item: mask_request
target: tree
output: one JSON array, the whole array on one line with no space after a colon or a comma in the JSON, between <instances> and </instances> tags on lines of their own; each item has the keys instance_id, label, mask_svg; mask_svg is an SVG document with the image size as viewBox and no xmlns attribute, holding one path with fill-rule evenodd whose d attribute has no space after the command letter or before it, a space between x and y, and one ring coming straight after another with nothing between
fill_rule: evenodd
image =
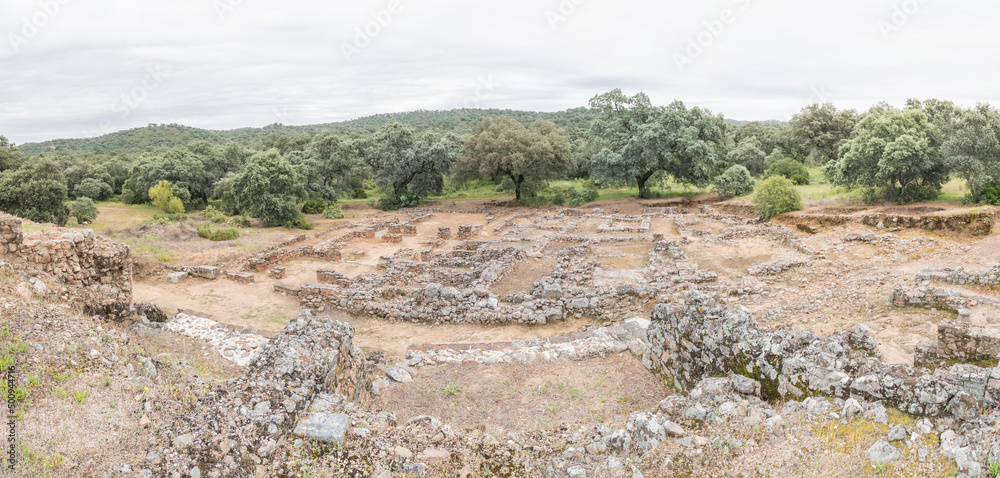
<instances>
[{"instance_id":1,"label":"tree","mask_svg":"<svg viewBox=\"0 0 1000 478\"><path fill-rule=\"evenodd\" d=\"M727 197L734 197L746 195L754 191L754 180L750 173L744 166L738 164L730 167L721 175L715 181L715 190L721 195Z\"/></svg>"},{"instance_id":2,"label":"tree","mask_svg":"<svg viewBox=\"0 0 1000 478\"><path fill-rule=\"evenodd\" d=\"M800 113L794 115L790 122L790 130L792 138L798 147L808 152L809 157L813 164L825 164L838 158L841 145L849 139L858 120L856 112L852 110L839 110L831 103L815 104L803 108Z\"/></svg>"},{"instance_id":3,"label":"tree","mask_svg":"<svg viewBox=\"0 0 1000 478\"><path fill-rule=\"evenodd\" d=\"M417 135L413 129L392 119L386 125L379 129L366 153L366 158L373 171L373 178L376 184L389 191L390 197L384 199L382 205L389 208L414 205L422 198L432 193L441 193L444 183L444 175L448 173L461 150L457 137L451 134L443 135L432 133Z\"/></svg>"},{"instance_id":4,"label":"tree","mask_svg":"<svg viewBox=\"0 0 1000 478\"><path fill-rule=\"evenodd\" d=\"M727 156L727 162L732 165L742 165L753 176L759 176L764 173L765 166L766 154L760 141L755 137L747 137L735 147Z\"/></svg>"},{"instance_id":5,"label":"tree","mask_svg":"<svg viewBox=\"0 0 1000 478\"><path fill-rule=\"evenodd\" d=\"M980 104L973 108L961 110L951 133L942 148L946 164L952 172L965 180L970 191L970 199L977 202L982 200L983 191L985 186L1000 180L1000 112L988 104Z\"/></svg>"},{"instance_id":6,"label":"tree","mask_svg":"<svg viewBox=\"0 0 1000 478\"><path fill-rule=\"evenodd\" d=\"M22 164L18 169L5 171L0 176L0 210L37 222L50 222L64 226L70 211L64 204L67 198L66 180L59 165L49 159L42 158Z\"/></svg>"},{"instance_id":7,"label":"tree","mask_svg":"<svg viewBox=\"0 0 1000 478\"><path fill-rule=\"evenodd\" d=\"M749 138L756 138L760 144L759 148L767 155L784 146L784 129L788 128L754 121L738 126L733 132L733 142L738 145Z\"/></svg>"},{"instance_id":8,"label":"tree","mask_svg":"<svg viewBox=\"0 0 1000 478\"><path fill-rule=\"evenodd\" d=\"M260 219L265 227L281 226L290 227L295 226L301 215L296 206L297 201L305 196L304 182L289 163L282 158L278 150L273 149L253 155L242 172L233 177L231 184L234 209L248 216Z\"/></svg>"},{"instance_id":9,"label":"tree","mask_svg":"<svg viewBox=\"0 0 1000 478\"><path fill-rule=\"evenodd\" d=\"M88 223L92 222L99 216L99 212L93 201L87 197L80 197L70 204L71 214L81 223L87 222Z\"/></svg>"},{"instance_id":10,"label":"tree","mask_svg":"<svg viewBox=\"0 0 1000 478\"><path fill-rule=\"evenodd\" d=\"M154 207L162 210L168 214L172 214L183 213L185 209L180 198L176 197L174 192L174 188L169 181L163 180L148 190L148 195Z\"/></svg>"},{"instance_id":11,"label":"tree","mask_svg":"<svg viewBox=\"0 0 1000 478\"><path fill-rule=\"evenodd\" d=\"M524 196L545 188L549 181L563 176L571 167L572 159L568 139L549 121L537 120L529 129L510 117L502 116L485 117L475 128L473 136L466 142L464 154L456 163L458 178L462 180L480 177L499 182L506 178L512 182L516 200L521 200Z\"/></svg>"},{"instance_id":12,"label":"tree","mask_svg":"<svg viewBox=\"0 0 1000 478\"><path fill-rule=\"evenodd\" d=\"M145 192L158 184L162 180L166 180L176 187L175 193L185 204L185 208L192 209L196 206L195 202L200 199L202 203L207 201L213 190L215 180L209 175L202 160L185 148L176 148L168 151L161 157L146 155L134 166L132 174L123 187L133 192Z\"/></svg>"},{"instance_id":13,"label":"tree","mask_svg":"<svg viewBox=\"0 0 1000 478\"><path fill-rule=\"evenodd\" d=\"M105 200L110 198L115 193L111 185L94 178L86 178L77 184L73 190L74 197L85 197L94 200Z\"/></svg>"},{"instance_id":14,"label":"tree","mask_svg":"<svg viewBox=\"0 0 1000 478\"><path fill-rule=\"evenodd\" d=\"M765 177L778 176L782 176L791 179L796 176L803 176L809 179L809 173L804 165L790 158L785 158L770 165L766 170Z\"/></svg>"},{"instance_id":15,"label":"tree","mask_svg":"<svg viewBox=\"0 0 1000 478\"><path fill-rule=\"evenodd\" d=\"M17 169L23 163L23 155L13 143L10 143L6 137L0 135L0 172Z\"/></svg>"},{"instance_id":16,"label":"tree","mask_svg":"<svg viewBox=\"0 0 1000 478\"><path fill-rule=\"evenodd\" d=\"M654 107L643 92L629 98L618 89L591 98L591 106L598 114L590 130L590 137L602 147L591 159L592 176L604 182L623 184L634 183L639 187L640 197L648 197L647 182L655 173L664 172L680 183L706 186L728 151L730 140L724 119L700 108L687 109L679 100L664 108Z\"/></svg>"},{"instance_id":17,"label":"tree","mask_svg":"<svg viewBox=\"0 0 1000 478\"><path fill-rule=\"evenodd\" d=\"M328 201L336 201L339 197L352 193L354 189L362 187L362 181L368 176L369 171L363 157L365 141L346 139L329 131L316 135L303 152L293 151L286 156L289 162L297 167L300 175L306 180L305 186L309 196L324 199Z\"/></svg>"},{"instance_id":18,"label":"tree","mask_svg":"<svg viewBox=\"0 0 1000 478\"><path fill-rule=\"evenodd\" d=\"M790 180L781 176L773 176L764 180L757 188L753 199L761 219L766 221L779 214L802 209L803 206L801 196L794 188Z\"/></svg>"},{"instance_id":19,"label":"tree","mask_svg":"<svg viewBox=\"0 0 1000 478\"><path fill-rule=\"evenodd\" d=\"M887 199L899 203L911 202L935 198L949 175L939 150L933 143L933 138L937 133L937 129L922 109L910 108L903 110L895 109L869 112L857 125L854 138L843 145L841 158L827 167L835 173L829 176L834 183L854 187L880 188Z\"/></svg>"}]
</instances>

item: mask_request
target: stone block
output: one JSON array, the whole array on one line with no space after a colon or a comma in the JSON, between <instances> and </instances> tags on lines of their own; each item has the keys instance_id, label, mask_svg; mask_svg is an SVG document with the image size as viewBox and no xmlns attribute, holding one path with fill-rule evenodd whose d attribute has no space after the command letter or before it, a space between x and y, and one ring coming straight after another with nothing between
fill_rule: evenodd
<instances>
[{"instance_id":1,"label":"stone block","mask_svg":"<svg viewBox=\"0 0 1000 478\"><path fill-rule=\"evenodd\" d=\"M202 278L210 280L216 280L219 276L219 268L214 266L198 266L194 268L192 273L196 276Z\"/></svg>"},{"instance_id":2,"label":"stone block","mask_svg":"<svg viewBox=\"0 0 1000 478\"><path fill-rule=\"evenodd\" d=\"M167 280L172 283L176 284L187 278L189 274L186 272L176 272L167 275Z\"/></svg>"}]
</instances>

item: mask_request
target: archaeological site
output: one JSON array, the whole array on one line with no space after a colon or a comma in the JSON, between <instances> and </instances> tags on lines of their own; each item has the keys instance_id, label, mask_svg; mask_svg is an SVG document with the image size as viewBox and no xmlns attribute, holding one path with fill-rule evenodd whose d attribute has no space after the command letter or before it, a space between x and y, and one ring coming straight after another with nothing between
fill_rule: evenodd
<instances>
[{"instance_id":1,"label":"archaeological site","mask_svg":"<svg viewBox=\"0 0 1000 478\"><path fill-rule=\"evenodd\" d=\"M751 204L737 202L632 200L532 210L485 203L381 212L366 209L306 232L267 236L267 243L247 252L200 243L197 236L176 239L193 244L174 262L139 261L132 247L95 234L93 230L36 224L7 215L0 217L0 318L18 409L20 476L228 477L233 476L454 477L867 476L988 476L1000 462L1000 237L995 232L997 209L957 213L899 208L813 208L760 222Z\"/></svg>"}]
</instances>

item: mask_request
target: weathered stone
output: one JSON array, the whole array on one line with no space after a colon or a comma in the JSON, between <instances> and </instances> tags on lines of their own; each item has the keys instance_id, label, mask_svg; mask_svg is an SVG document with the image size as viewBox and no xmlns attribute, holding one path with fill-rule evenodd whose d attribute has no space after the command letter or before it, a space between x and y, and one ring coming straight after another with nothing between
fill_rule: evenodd
<instances>
[{"instance_id":1,"label":"weathered stone","mask_svg":"<svg viewBox=\"0 0 1000 478\"><path fill-rule=\"evenodd\" d=\"M297 436L312 440L339 445L343 443L346 432L349 426L349 417L345 414L333 413L313 412L307 414L296 426L292 432Z\"/></svg>"},{"instance_id":2,"label":"weathered stone","mask_svg":"<svg viewBox=\"0 0 1000 478\"><path fill-rule=\"evenodd\" d=\"M899 450L886 440L883 439L878 441L874 444L866 451L866 455L871 462L885 465L890 464L898 460L902 457L902 453Z\"/></svg>"},{"instance_id":3,"label":"weathered stone","mask_svg":"<svg viewBox=\"0 0 1000 478\"><path fill-rule=\"evenodd\" d=\"M409 371L401 367L395 366L389 366L386 371L386 376L396 382L406 383L412 381L412 377Z\"/></svg>"}]
</instances>

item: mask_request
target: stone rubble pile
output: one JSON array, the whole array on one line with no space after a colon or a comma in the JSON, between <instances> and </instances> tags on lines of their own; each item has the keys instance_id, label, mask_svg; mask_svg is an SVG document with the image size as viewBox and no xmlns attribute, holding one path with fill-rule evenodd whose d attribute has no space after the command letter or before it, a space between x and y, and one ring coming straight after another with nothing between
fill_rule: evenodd
<instances>
[{"instance_id":1,"label":"stone rubble pile","mask_svg":"<svg viewBox=\"0 0 1000 478\"><path fill-rule=\"evenodd\" d=\"M205 341L223 357L241 366L246 366L256 358L263 350L269 339L258 334L247 332L242 332L231 327L217 322L209 318L187 313L179 312L172 319L162 324L162 329Z\"/></svg>"}]
</instances>

